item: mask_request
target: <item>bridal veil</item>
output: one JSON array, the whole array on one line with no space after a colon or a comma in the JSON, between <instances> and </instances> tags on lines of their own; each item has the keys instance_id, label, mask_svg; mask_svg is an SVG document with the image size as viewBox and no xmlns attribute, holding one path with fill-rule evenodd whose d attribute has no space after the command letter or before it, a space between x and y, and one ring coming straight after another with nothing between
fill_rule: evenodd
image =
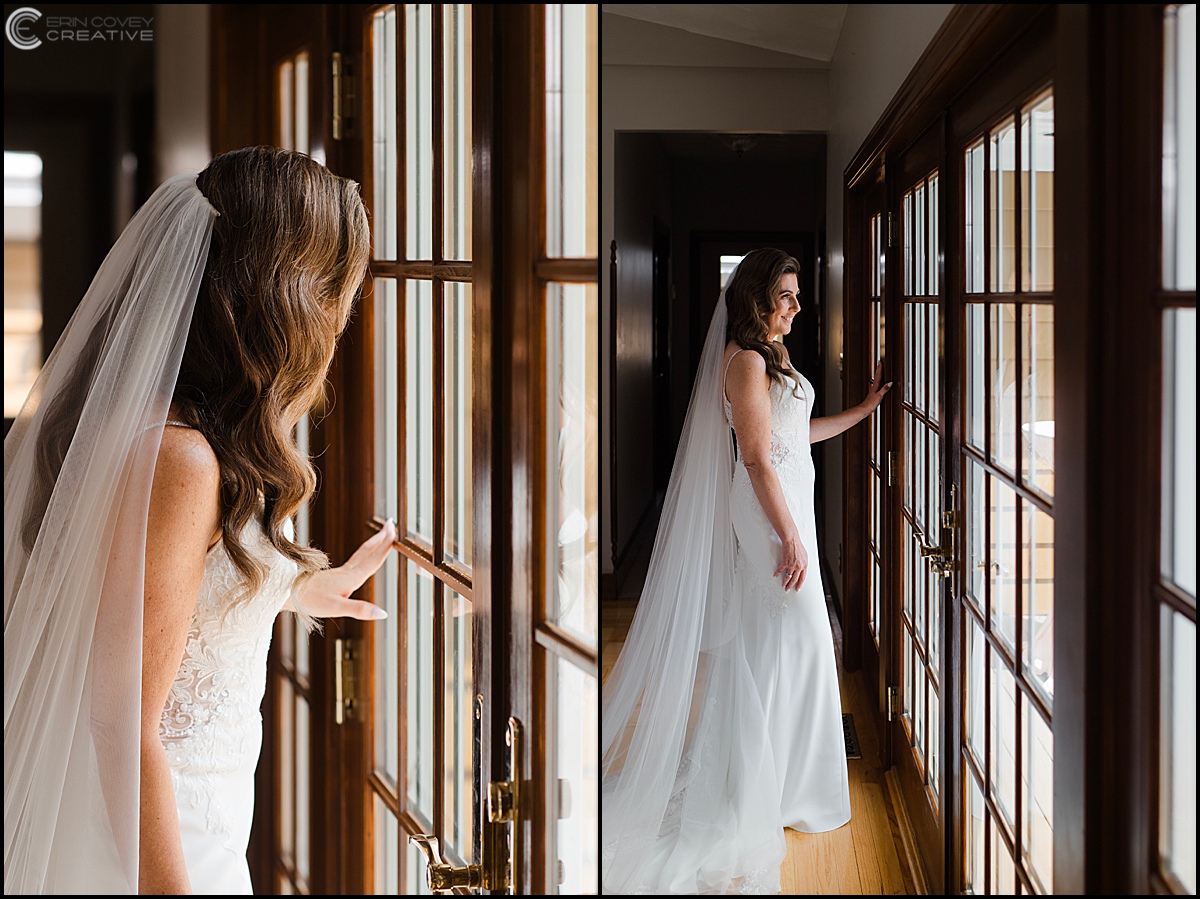
<instances>
[{"instance_id":1,"label":"bridal veil","mask_svg":"<svg viewBox=\"0 0 1200 899\"><path fill-rule=\"evenodd\" d=\"M602 891L612 894L664 894L776 893L785 850L779 788L763 710L746 657L740 610L735 594L736 542L728 500L734 463L733 437L722 404L727 315L723 293L710 325L668 487L644 587L622 652L604 685L602 727Z\"/></svg>"},{"instance_id":2,"label":"bridal veil","mask_svg":"<svg viewBox=\"0 0 1200 899\"><path fill-rule=\"evenodd\" d=\"M139 771L142 617L147 513L155 462L208 255L215 211L189 174L167 180L138 211L107 256L37 380L4 444L4 893L137 893L138 880Z\"/></svg>"}]
</instances>

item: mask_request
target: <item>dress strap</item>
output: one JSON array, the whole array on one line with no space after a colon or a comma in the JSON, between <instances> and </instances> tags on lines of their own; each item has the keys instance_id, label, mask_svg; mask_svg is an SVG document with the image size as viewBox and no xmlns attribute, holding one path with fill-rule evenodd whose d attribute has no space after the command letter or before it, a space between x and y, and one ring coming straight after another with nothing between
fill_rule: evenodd
<instances>
[{"instance_id":1,"label":"dress strap","mask_svg":"<svg viewBox=\"0 0 1200 899\"><path fill-rule=\"evenodd\" d=\"M729 402L725 388L727 380L729 366L735 357L742 352L746 351L745 348L740 348L731 355L727 361L722 381L722 389L725 402L728 406Z\"/></svg>"}]
</instances>

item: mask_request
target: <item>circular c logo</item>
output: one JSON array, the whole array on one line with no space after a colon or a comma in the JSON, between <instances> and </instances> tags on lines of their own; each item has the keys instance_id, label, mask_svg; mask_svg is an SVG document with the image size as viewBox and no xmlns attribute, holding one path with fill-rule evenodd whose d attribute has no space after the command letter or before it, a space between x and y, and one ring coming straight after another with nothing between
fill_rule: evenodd
<instances>
[{"instance_id":1,"label":"circular c logo","mask_svg":"<svg viewBox=\"0 0 1200 899\"><path fill-rule=\"evenodd\" d=\"M28 23L36 21L41 18L41 13L34 9L26 7L15 10L9 17L6 23L6 35L11 44L18 49L28 50L33 49L41 45L42 41L36 37L19 34L19 29Z\"/></svg>"}]
</instances>

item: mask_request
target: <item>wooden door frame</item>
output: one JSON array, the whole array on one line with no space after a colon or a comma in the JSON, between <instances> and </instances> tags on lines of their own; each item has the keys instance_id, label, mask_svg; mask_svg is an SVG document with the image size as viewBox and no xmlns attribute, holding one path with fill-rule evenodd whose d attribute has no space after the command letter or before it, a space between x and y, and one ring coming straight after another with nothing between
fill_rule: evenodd
<instances>
[{"instance_id":1,"label":"wooden door frame","mask_svg":"<svg viewBox=\"0 0 1200 899\"><path fill-rule=\"evenodd\" d=\"M846 257L860 251L861 210L850 188L866 170L905 146L943 110L956 109L947 132L945 204L960 190L953 132L962 134L966 88L995 65L1021 68L1021 35L1038 28L1052 47L1057 160L1055 180L1055 295L1056 455L1070 464L1056 466L1055 517L1054 893L1177 891L1157 873L1159 662L1157 608L1161 394L1159 254L1161 239L1162 4L1076 5L957 5L846 171ZM955 708L943 728L944 883L952 893L963 882L960 803L962 720ZM866 642L862 559L854 554L846 574L847 666L863 657L851 645ZM952 270L961 255L960 221L949 221L943 214L947 298L953 303L962 276ZM864 486L855 475L865 456L864 440L847 439L846 509L861 508ZM944 662L961 685L964 651L955 615L945 615ZM861 302L847 299L847 356L865 347ZM963 352L961 323L954 314L944 316L947 367ZM962 397L947 396L947 430L961 430ZM846 266L846 298L861 297L864 273ZM851 363L846 376L846 400L862 393ZM864 537L847 516L846 546L853 547ZM995 101L984 84L975 97L981 109ZM950 472L959 479L957 454Z\"/></svg>"}]
</instances>

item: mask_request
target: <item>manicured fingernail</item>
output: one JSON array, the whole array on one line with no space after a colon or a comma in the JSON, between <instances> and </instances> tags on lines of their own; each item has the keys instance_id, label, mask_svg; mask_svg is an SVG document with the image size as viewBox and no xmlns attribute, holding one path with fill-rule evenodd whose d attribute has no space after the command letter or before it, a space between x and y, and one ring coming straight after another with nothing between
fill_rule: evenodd
<instances>
[{"instance_id":1,"label":"manicured fingernail","mask_svg":"<svg viewBox=\"0 0 1200 899\"><path fill-rule=\"evenodd\" d=\"M384 609L377 607L373 610L372 619L377 620L385 619L389 617L388 612Z\"/></svg>"}]
</instances>

